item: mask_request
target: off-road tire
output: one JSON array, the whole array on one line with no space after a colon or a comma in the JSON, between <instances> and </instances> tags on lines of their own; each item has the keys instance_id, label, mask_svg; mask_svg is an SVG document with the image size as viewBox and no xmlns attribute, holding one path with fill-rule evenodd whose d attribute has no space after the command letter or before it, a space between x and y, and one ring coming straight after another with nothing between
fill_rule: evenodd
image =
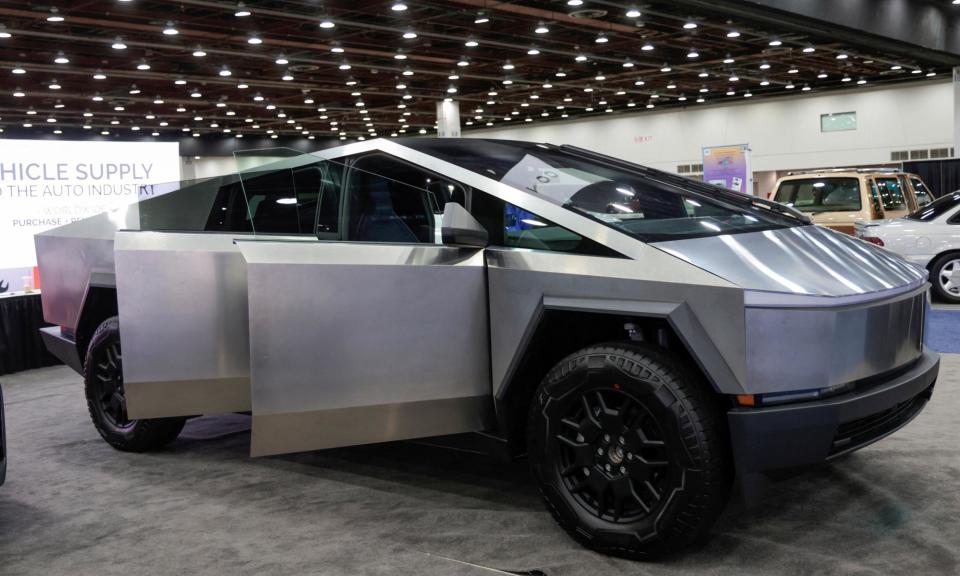
<instances>
[{"instance_id":1,"label":"off-road tire","mask_svg":"<svg viewBox=\"0 0 960 576\"><path fill-rule=\"evenodd\" d=\"M528 450L532 470L546 504L555 519L577 542L598 552L638 559L655 559L690 546L705 536L727 502L731 481L729 448L717 400L701 377L662 349L635 343L611 343L582 349L561 360L543 379L532 402L528 422ZM620 420L612 416L616 405L621 411ZM660 489L659 499L645 485Z\"/></svg>"},{"instance_id":2,"label":"off-road tire","mask_svg":"<svg viewBox=\"0 0 960 576\"><path fill-rule=\"evenodd\" d=\"M943 286L941 276L946 266L955 267L960 267L960 254L955 253L945 254L935 259L930 268L929 280L931 284L934 295L941 300L950 303L960 303L960 293L951 293Z\"/></svg>"},{"instance_id":3,"label":"off-road tire","mask_svg":"<svg viewBox=\"0 0 960 576\"><path fill-rule=\"evenodd\" d=\"M118 450L132 452L144 452L158 449L168 444L178 436L186 421L183 417L131 420L127 419L123 386L122 359L120 344L119 322L117 317L111 317L104 321L97 329L92 337L86 354L83 373L88 410L95 427L105 441Z\"/></svg>"}]
</instances>

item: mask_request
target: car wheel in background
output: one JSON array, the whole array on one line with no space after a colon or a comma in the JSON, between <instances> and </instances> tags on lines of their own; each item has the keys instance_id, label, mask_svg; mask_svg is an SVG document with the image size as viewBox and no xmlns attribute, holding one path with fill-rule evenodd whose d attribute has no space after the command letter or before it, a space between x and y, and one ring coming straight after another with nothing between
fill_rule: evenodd
<instances>
[{"instance_id":1,"label":"car wheel in background","mask_svg":"<svg viewBox=\"0 0 960 576\"><path fill-rule=\"evenodd\" d=\"M127 418L126 401L123 383L122 358L118 317L111 317L102 323L94 333L87 351L83 372L88 409L94 424L100 434L111 446L121 451L142 452L160 448L176 438L187 420L183 417L135 420Z\"/></svg>"},{"instance_id":2,"label":"car wheel in background","mask_svg":"<svg viewBox=\"0 0 960 576\"><path fill-rule=\"evenodd\" d=\"M930 281L934 292L940 299L953 303L960 303L960 254L955 253L941 256L935 260L931 267Z\"/></svg>"},{"instance_id":3,"label":"car wheel in background","mask_svg":"<svg viewBox=\"0 0 960 576\"><path fill-rule=\"evenodd\" d=\"M715 399L699 376L683 369L681 363L661 349L631 343L601 345L580 350L559 362L542 381L532 403L528 426L528 447L531 466L549 510L567 532L586 547L605 553L642 559L659 557L689 546L707 533L726 503L730 485L729 451Z\"/></svg>"}]
</instances>

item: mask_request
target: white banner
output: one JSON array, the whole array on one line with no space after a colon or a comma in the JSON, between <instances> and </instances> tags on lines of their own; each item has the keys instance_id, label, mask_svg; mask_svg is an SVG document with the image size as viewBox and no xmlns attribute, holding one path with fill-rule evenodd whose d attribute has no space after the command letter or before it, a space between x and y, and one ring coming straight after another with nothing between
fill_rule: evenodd
<instances>
[{"instance_id":1,"label":"white banner","mask_svg":"<svg viewBox=\"0 0 960 576\"><path fill-rule=\"evenodd\" d=\"M174 142L115 142L0 139L0 269L34 267L36 263L33 235L40 232L135 202L139 186L180 180L180 164L178 144Z\"/></svg>"}]
</instances>

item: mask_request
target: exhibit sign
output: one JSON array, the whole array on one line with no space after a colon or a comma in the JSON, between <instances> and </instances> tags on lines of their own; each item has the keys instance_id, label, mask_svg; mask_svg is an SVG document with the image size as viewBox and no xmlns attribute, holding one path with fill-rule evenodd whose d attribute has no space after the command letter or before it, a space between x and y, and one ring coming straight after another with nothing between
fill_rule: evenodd
<instances>
[{"instance_id":1,"label":"exhibit sign","mask_svg":"<svg viewBox=\"0 0 960 576\"><path fill-rule=\"evenodd\" d=\"M703 178L705 182L746 194L753 194L753 183L752 172L750 168L750 150L748 144L702 147L703 171Z\"/></svg>"},{"instance_id":2,"label":"exhibit sign","mask_svg":"<svg viewBox=\"0 0 960 576\"><path fill-rule=\"evenodd\" d=\"M7 269L28 269L36 265L34 234L135 202L140 186L180 180L179 146L177 142L116 142L0 139L0 271Z\"/></svg>"}]
</instances>

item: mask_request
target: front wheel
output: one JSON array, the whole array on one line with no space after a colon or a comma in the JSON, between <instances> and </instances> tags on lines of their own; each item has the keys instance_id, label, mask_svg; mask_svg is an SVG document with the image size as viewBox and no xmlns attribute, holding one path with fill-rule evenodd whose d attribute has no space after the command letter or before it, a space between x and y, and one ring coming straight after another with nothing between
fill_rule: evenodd
<instances>
[{"instance_id":1,"label":"front wheel","mask_svg":"<svg viewBox=\"0 0 960 576\"><path fill-rule=\"evenodd\" d=\"M620 343L582 349L559 362L543 380L533 400L528 425L528 450L533 473L549 510L560 524L575 540L596 551L639 559L654 558L687 547L706 533L726 504L730 482L728 450L716 406L703 383L666 352L647 346Z\"/></svg>"},{"instance_id":2,"label":"front wheel","mask_svg":"<svg viewBox=\"0 0 960 576\"><path fill-rule=\"evenodd\" d=\"M142 452L160 448L174 440L183 428L187 418L181 417L137 420L128 418L126 407L118 317L111 317L102 323L94 333L87 351L84 368L85 393L89 412L95 426L105 441L118 450L133 452Z\"/></svg>"},{"instance_id":3,"label":"front wheel","mask_svg":"<svg viewBox=\"0 0 960 576\"><path fill-rule=\"evenodd\" d=\"M942 300L953 303L960 303L960 254L946 254L935 260L931 267L930 279L934 293Z\"/></svg>"}]
</instances>

